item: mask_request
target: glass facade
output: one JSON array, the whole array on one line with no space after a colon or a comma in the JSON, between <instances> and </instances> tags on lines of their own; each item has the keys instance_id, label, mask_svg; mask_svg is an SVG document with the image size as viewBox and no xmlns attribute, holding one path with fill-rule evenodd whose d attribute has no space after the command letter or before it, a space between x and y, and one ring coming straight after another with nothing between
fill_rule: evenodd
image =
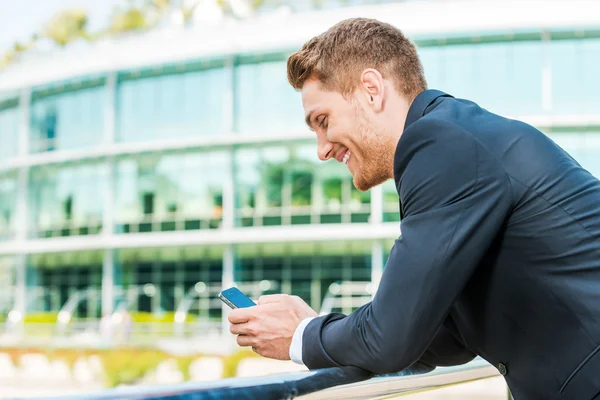
<instances>
[{"instance_id":1,"label":"glass facade","mask_svg":"<svg viewBox=\"0 0 600 400\"><path fill-rule=\"evenodd\" d=\"M69 166L52 166L36 167L31 170L30 184L30 196L29 205L31 209L30 214L29 235L33 238L40 238L97 234L102 228L102 214L107 181L107 166L103 164L92 163Z\"/></svg>"},{"instance_id":2,"label":"glass facade","mask_svg":"<svg viewBox=\"0 0 600 400\"><path fill-rule=\"evenodd\" d=\"M120 76L117 92L117 116L116 137L119 142L133 142L194 136L213 136L222 133L226 126L223 106L226 96L229 77L223 61L207 61L201 64L169 68L162 72L147 71L124 73Z\"/></svg>"},{"instance_id":3,"label":"glass facade","mask_svg":"<svg viewBox=\"0 0 600 400\"><path fill-rule=\"evenodd\" d=\"M33 91L32 96L30 122L30 151L34 153L47 151L85 148L100 144L102 141L104 129L104 113L106 101L106 93L103 79L96 79L95 81L71 83L62 88L44 88Z\"/></svg>"},{"instance_id":4,"label":"glass facade","mask_svg":"<svg viewBox=\"0 0 600 400\"><path fill-rule=\"evenodd\" d=\"M123 306L132 312L162 313L175 311L179 304L186 298L194 299L187 311L190 315L209 320L220 319L221 311L221 303L216 296L221 289L221 284L223 272L223 248L219 246L211 247L181 247L159 248L144 250L121 250L118 255L119 262L122 266L122 275L117 279L116 286L122 289L124 294L120 300L126 302Z\"/></svg>"},{"instance_id":5,"label":"glass facade","mask_svg":"<svg viewBox=\"0 0 600 400\"><path fill-rule=\"evenodd\" d=\"M223 186L230 178L230 155L222 151L210 151L212 152L154 155L118 161L116 168L115 209L116 227L117 233L205 229L217 229L221 227L223 215Z\"/></svg>"},{"instance_id":6,"label":"glass facade","mask_svg":"<svg viewBox=\"0 0 600 400\"><path fill-rule=\"evenodd\" d=\"M16 267L15 258L10 256L0 256L0 284L3 289L0 293L0 322L5 320L8 314L14 305L15 271Z\"/></svg>"},{"instance_id":7,"label":"glass facade","mask_svg":"<svg viewBox=\"0 0 600 400\"><path fill-rule=\"evenodd\" d=\"M543 46L541 41L517 42L481 44L461 44L438 47L422 47L420 53L429 87L445 91L456 97L464 98L477 102L483 107L493 112L508 115L539 115L544 113L542 97Z\"/></svg>"},{"instance_id":8,"label":"glass facade","mask_svg":"<svg viewBox=\"0 0 600 400\"><path fill-rule=\"evenodd\" d=\"M331 285L338 282L347 281L370 282L371 278L371 247L369 242L350 242L304 243L258 245L239 245L237 251L238 255L234 275L236 282L269 282L264 284L265 292L275 292L292 293L300 297L316 310L321 310L323 300L330 292Z\"/></svg>"},{"instance_id":9,"label":"glass facade","mask_svg":"<svg viewBox=\"0 0 600 400\"><path fill-rule=\"evenodd\" d=\"M6 240L14 238L16 225L16 198L17 194L16 185L16 177L10 174L0 175L0 240Z\"/></svg>"},{"instance_id":10,"label":"glass facade","mask_svg":"<svg viewBox=\"0 0 600 400\"><path fill-rule=\"evenodd\" d=\"M306 132L300 95L286 81L286 52L268 54L236 55L116 72L114 78L92 77L32 89L29 109L13 97L0 100L0 241L10 244L18 226L26 225L29 238L45 243L69 243L73 236L93 236L77 241L111 239L115 245L113 264L114 306L134 312L160 314L173 313L187 300L187 313L202 321L220 321L223 307L216 297L224 282L233 281L252 296L280 292L297 294L317 310L342 291L341 282L359 282L354 290L363 295L368 292L364 285L384 266L393 240L356 239L343 241L334 238L317 242L262 243L260 233L277 226L282 231L353 229L369 230L396 229L399 223L398 198L393 180L383 183L381 191L363 193L354 188L351 175L342 163L318 161L314 138L299 139L292 134ZM600 38L573 35L554 40L540 40L542 34L478 38L416 38L429 86L476 102L490 111L518 118L569 117L569 126L543 126L543 130L593 174L600 177L600 128L594 120L600 111L598 68L600 61ZM101 294L104 251L72 251L29 255L25 284L31 288L31 311L57 311L75 292L88 291L87 299L76 306L75 317L97 319L102 311ZM18 151L21 118L29 118L29 153L51 152L48 162L32 157L32 165L10 164ZM213 237L232 236L229 244L191 246L169 241L186 234ZM27 170L27 222L16 221L20 167ZM15 258L0 258L0 283L15 285ZM114 135L115 144L109 144L108 155L93 156L61 150L93 149ZM142 240L158 238L154 246L138 249L130 244L121 247L120 240ZM207 138L184 149L159 142L183 139ZM330 307L335 311L349 312L361 303L345 300ZM0 316L12 306L0 297ZM376 255L383 246L382 261Z\"/></svg>"},{"instance_id":11,"label":"glass facade","mask_svg":"<svg viewBox=\"0 0 600 400\"><path fill-rule=\"evenodd\" d=\"M237 224L241 226L253 226L368 222L370 215L370 192L360 192L352 185L352 178L345 166L334 161L329 161L325 164L317 159L315 145L296 144L291 146L248 148L238 150L235 155L236 210Z\"/></svg>"},{"instance_id":12,"label":"glass facade","mask_svg":"<svg viewBox=\"0 0 600 400\"><path fill-rule=\"evenodd\" d=\"M17 155L18 151L19 124L20 114L18 106L18 100L12 99L13 100L0 101L0 164Z\"/></svg>"},{"instance_id":13,"label":"glass facade","mask_svg":"<svg viewBox=\"0 0 600 400\"><path fill-rule=\"evenodd\" d=\"M280 55L281 59L276 61L241 63L235 66L235 115L236 131L244 133L261 134L290 132L301 132L306 129L304 121L300 93L293 89L287 80L285 55Z\"/></svg>"},{"instance_id":14,"label":"glass facade","mask_svg":"<svg viewBox=\"0 0 600 400\"><path fill-rule=\"evenodd\" d=\"M32 287L28 294L33 299L29 303L28 312L56 312L65 305L69 299L79 294L80 300L74 305L73 318L78 319L98 319L101 315L101 301L102 252L95 251L73 252L43 254L31 256L29 260L29 265L31 269L28 279Z\"/></svg>"},{"instance_id":15,"label":"glass facade","mask_svg":"<svg viewBox=\"0 0 600 400\"><path fill-rule=\"evenodd\" d=\"M600 177L600 129L595 131L579 132L552 132L547 135L552 139L580 163L582 167L586 169L595 176Z\"/></svg>"}]
</instances>

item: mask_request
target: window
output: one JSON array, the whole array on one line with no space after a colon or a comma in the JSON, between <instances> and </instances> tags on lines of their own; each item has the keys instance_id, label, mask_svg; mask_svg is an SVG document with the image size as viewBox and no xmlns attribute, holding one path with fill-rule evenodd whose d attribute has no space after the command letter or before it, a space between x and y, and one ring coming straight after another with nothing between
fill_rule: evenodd
<instances>
[{"instance_id":1,"label":"window","mask_svg":"<svg viewBox=\"0 0 600 400\"><path fill-rule=\"evenodd\" d=\"M577 132L573 133L565 132L549 133L550 138L554 140L559 145L581 164L581 166L600 179L600 132L593 131L591 132Z\"/></svg>"},{"instance_id":2,"label":"window","mask_svg":"<svg viewBox=\"0 0 600 400\"><path fill-rule=\"evenodd\" d=\"M581 113L582 104L582 100L580 96L584 82L583 80L584 76L583 72L584 65L581 61L581 41L558 41L549 43L550 57L550 62L552 70L552 108L553 114L561 114L572 115Z\"/></svg>"},{"instance_id":3,"label":"window","mask_svg":"<svg viewBox=\"0 0 600 400\"><path fill-rule=\"evenodd\" d=\"M123 281L118 283L123 289L122 294L115 296L118 303L127 302L127 309L134 314L139 312L152 313L157 320L173 322L175 311L183 304L188 305L180 311L187 312L187 322L198 322L192 326L206 334L209 329L219 329L223 305L217 296L222 287L223 259L222 261L223 248L218 246L204 247L192 247L180 247L156 248L140 250L135 249L119 250L118 256L123 268ZM210 325L211 321L217 325Z\"/></svg>"},{"instance_id":4,"label":"window","mask_svg":"<svg viewBox=\"0 0 600 400\"><path fill-rule=\"evenodd\" d=\"M396 188L394 179L390 179L382 185L383 199L383 222L400 221L400 201L398 193Z\"/></svg>"},{"instance_id":5,"label":"window","mask_svg":"<svg viewBox=\"0 0 600 400\"><path fill-rule=\"evenodd\" d=\"M236 128L238 132L255 134L288 132L292 131L301 132L306 131L300 93L295 91L287 81L286 61L275 61L236 65L235 70L235 100Z\"/></svg>"},{"instance_id":6,"label":"window","mask_svg":"<svg viewBox=\"0 0 600 400\"><path fill-rule=\"evenodd\" d=\"M46 312L58 312L76 292L80 292L80 297L78 302L74 304L73 315L73 320L80 320L89 319L96 320L101 317L101 293L102 251L87 251L85 252L70 252L43 254L30 256L29 263L33 280L37 286L29 286L28 305L29 311Z\"/></svg>"},{"instance_id":7,"label":"window","mask_svg":"<svg viewBox=\"0 0 600 400\"><path fill-rule=\"evenodd\" d=\"M48 151L90 147L101 143L104 132L104 114L106 99L104 86L94 86L84 89L75 89L65 92L61 92L46 90L40 90L32 92L32 98L30 122L30 151L34 153Z\"/></svg>"},{"instance_id":8,"label":"window","mask_svg":"<svg viewBox=\"0 0 600 400\"><path fill-rule=\"evenodd\" d=\"M147 141L151 140L198 136L217 135L223 131L226 121L222 118L228 84L228 76L221 64L213 68L163 75L150 75L137 78L132 74L125 74L118 85L117 106L117 140L123 142Z\"/></svg>"},{"instance_id":9,"label":"window","mask_svg":"<svg viewBox=\"0 0 600 400\"><path fill-rule=\"evenodd\" d=\"M19 119L20 115L16 100L12 101L0 102L0 163L17 155L18 149Z\"/></svg>"},{"instance_id":10,"label":"window","mask_svg":"<svg viewBox=\"0 0 600 400\"><path fill-rule=\"evenodd\" d=\"M550 43L550 63L552 75L552 107L553 114L566 115L597 114L600 107L597 94L600 89L600 81L598 77L598 62L600 62L600 39L581 39L577 40L554 41Z\"/></svg>"},{"instance_id":11,"label":"window","mask_svg":"<svg viewBox=\"0 0 600 400\"><path fill-rule=\"evenodd\" d=\"M59 167L47 166L32 169L30 182L31 228L30 236L34 238L42 237L70 236L96 234L102 229L103 197L106 188L107 178L105 165L97 164L84 164L75 166L63 166Z\"/></svg>"},{"instance_id":12,"label":"window","mask_svg":"<svg viewBox=\"0 0 600 400\"><path fill-rule=\"evenodd\" d=\"M344 282L371 282L371 258L369 242L350 242L302 243L253 245L237 245L237 260L234 271L234 280L239 286L248 289L256 297L262 294L275 293L285 293L299 296L317 311L322 310L323 300L327 297L334 298L330 303L334 311L350 312L366 302L365 294L354 288L343 293L331 291L332 285ZM354 300L350 299L356 295L363 295L363 299Z\"/></svg>"},{"instance_id":13,"label":"window","mask_svg":"<svg viewBox=\"0 0 600 400\"><path fill-rule=\"evenodd\" d=\"M0 317L4 322L13 306L16 296L15 291L16 259L12 256L0 256L0 284L3 289L0 293Z\"/></svg>"},{"instance_id":14,"label":"window","mask_svg":"<svg viewBox=\"0 0 600 400\"><path fill-rule=\"evenodd\" d=\"M147 156L119 161L116 170L116 228L118 233L183 230L206 229L217 229L221 227L223 215L223 187L229 178L230 160L228 153L218 151L213 152L157 155Z\"/></svg>"},{"instance_id":15,"label":"window","mask_svg":"<svg viewBox=\"0 0 600 400\"><path fill-rule=\"evenodd\" d=\"M237 224L242 226L335 223L368 222L370 215L370 192L363 193L354 188L351 174L344 165L331 160L326 163L319 161L316 155L316 147L312 145L297 145L292 147L279 147L249 148L238 150L235 155L236 168L235 185L237 198L236 205Z\"/></svg>"},{"instance_id":16,"label":"window","mask_svg":"<svg viewBox=\"0 0 600 400\"><path fill-rule=\"evenodd\" d=\"M5 176L0 176L0 240L5 240L12 239L15 234L15 230L16 198L16 178L12 176L3 175Z\"/></svg>"},{"instance_id":17,"label":"window","mask_svg":"<svg viewBox=\"0 0 600 400\"><path fill-rule=\"evenodd\" d=\"M492 112L509 116L539 115L542 111L542 44L538 41L530 42L481 43L425 47L419 50L429 87L442 90L458 98L464 98L475 102L482 107Z\"/></svg>"}]
</instances>

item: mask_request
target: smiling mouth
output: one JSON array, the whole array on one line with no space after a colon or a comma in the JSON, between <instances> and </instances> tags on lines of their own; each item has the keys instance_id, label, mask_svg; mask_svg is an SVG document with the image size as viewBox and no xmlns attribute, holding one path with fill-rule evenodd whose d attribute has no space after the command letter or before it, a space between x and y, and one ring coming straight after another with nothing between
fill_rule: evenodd
<instances>
[{"instance_id":1,"label":"smiling mouth","mask_svg":"<svg viewBox=\"0 0 600 400\"><path fill-rule=\"evenodd\" d=\"M349 159L351 155L350 151L347 151L342 160L343 163L347 165Z\"/></svg>"}]
</instances>

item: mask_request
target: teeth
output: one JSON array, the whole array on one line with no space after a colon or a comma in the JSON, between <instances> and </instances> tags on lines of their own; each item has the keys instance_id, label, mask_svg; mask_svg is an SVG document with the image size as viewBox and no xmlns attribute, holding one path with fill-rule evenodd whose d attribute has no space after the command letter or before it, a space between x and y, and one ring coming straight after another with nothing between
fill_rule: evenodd
<instances>
[{"instance_id":1,"label":"teeth","mask_svg":"<svg viewBox=\"0 0 600 400\"><path fill-rule=\"evenodd\" d=\"M345 163L346 165L348 161L350 157L350 155L351 155L349 151L348 151L343 158L344 165Z\"/></svg>"}]
</instances>

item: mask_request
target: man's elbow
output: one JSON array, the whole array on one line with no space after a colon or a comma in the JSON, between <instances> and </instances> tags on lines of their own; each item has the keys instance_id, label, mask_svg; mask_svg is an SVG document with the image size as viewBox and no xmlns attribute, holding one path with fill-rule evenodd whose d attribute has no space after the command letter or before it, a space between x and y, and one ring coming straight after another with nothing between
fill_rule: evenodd
<instances>
[{"instance_id":1,"label":"man's elbow","mask_svg":"<svg viewBox=\"0 0 600 400\"><path fill-rule=\"evenodd\" d=\"M400 346L395 343L392 345L384 346L380 346L376 352L370 352L368 359L365 363L364 369L376 374L388 374L400 372L408 368L419 360L420 354L410 349L410 345L406 346Z\"/></svg>"}]
</instances>

